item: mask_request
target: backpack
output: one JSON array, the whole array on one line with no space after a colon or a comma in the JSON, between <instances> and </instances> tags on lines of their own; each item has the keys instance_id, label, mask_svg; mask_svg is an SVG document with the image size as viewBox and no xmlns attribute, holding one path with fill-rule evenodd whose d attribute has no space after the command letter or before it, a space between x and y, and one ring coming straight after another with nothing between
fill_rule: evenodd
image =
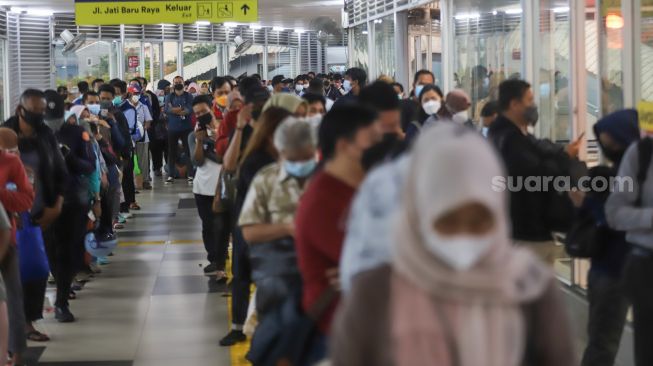
<instances>
[{"instance_id":1,"label":"backpack","mask_svg":"<svg viewBox=\"0 0 653 366\"><path fill-rule=\"evenodd\" d=\"M570 256L577 258L593 258L599 255L604 247L603 241L609 228L605 226L598 225L592 215L588 212L581 212L575 220L565 239L565 249ZM643 186L646 180L649 166L653 157L653 139L649 138L644 138L638 142L638 171L636 176L638 191L635 203L635 207L641 207L642 201Z\"/></svg>"}]
</instances>

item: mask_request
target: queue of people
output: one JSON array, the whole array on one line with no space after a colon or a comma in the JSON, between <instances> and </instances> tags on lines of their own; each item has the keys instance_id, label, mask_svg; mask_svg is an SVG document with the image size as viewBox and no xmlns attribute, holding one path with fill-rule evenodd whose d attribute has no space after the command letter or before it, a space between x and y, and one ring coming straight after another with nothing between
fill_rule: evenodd
<instances>
[{"instance_id":1,"label":"queue of people","mask_svg":"<svg viewBox=\"0 0 653 366\"><path fill-rule=\"evenodd\" d=\"M430 70L417 71L407 99L405 87L386 77L369 83L365 70L351 67L344 75L307 73L290 79L280 74L265 82L258 76L218 77L200 86L179 76L147 90L147 79L81 82L77 88L84 93L69 103L68 90L24 90L15 114L0 129L0 358L7 349L18 366L27 341L49 341L34 325L42 316L47 277L26 281L20 277L20 241L15 233L31 226L39 229L57 290L55 314L60 323L75 321L69 305L79 287L79 274L97 274L109 258L85 254L85 241L89 226L99 242L113 242L139 207L136 192L151 189L157 176L170 186L182 178L192 185L208 261L202 272L220 282L231 281L231 324L219 345L227 347L252 339L248 359L255 365L286 364L311 365L328 359L334 365L576 365L576 345L552 265L565 256L563 247L554 241L553 232L574 232L584 216L605 234L590 258L588 343L582 365L613 365L630 304L633 308L637 366L653 364L648 344L653 306L647 287L651 282L651 179L648 173L653 143L639 143L636 111L623 111L597 123L595 133L611 168L594 168L586 174L637 178L635 192L567 192L495 189L495 177L566 177L577 171L580 138L565 146L534 137L530 131L540 118L531 87L525 80L503 80L495 99L485 101L476 122L472 118L472 100L463 90L442 91Z\"/></svg>"}]
</instances>

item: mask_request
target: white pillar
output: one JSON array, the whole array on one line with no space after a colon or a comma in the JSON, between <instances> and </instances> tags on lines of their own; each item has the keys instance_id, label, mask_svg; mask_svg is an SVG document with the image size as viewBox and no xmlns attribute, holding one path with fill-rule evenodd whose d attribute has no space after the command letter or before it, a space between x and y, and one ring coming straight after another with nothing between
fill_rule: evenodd
<instances>
[{"instance_id":1,"label":"white pillar","mask_svg":"<svg viewBox=\"0 0 653 366\"><path fill-rule=\"evenodd\" d=\"M408 12L405 11L394 13L394 21L395 25L394 29L395 45L395 59L396 71L395 80L403 85L406 90L410 89L410 80L408 60L409 47L408 46Z\"/></svg>"}]
</instances>

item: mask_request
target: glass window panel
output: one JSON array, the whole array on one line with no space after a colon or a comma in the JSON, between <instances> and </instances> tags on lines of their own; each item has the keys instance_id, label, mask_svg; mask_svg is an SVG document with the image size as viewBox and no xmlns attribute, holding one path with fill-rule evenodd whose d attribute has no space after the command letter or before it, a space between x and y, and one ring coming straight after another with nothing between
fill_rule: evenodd
<instances>
[{"instance_id":1,"label":"glass window panel","mask_svg":"<svg viewBox=\"0 0 653 366\"><path fill-rule=\"evenodd\" d=\"M248 75L257 74L263 75L263 68L264 46L258 45L254 45L242 53L238 55L235 52L237 47L229 45L229 57L228 74L235 77L247 73ZM274 61L279 65L281 61ZM268 60L269 66L270 67L270 60ZM275 46L270 46L271 48Z\"/></svg>"},{"instance_id":2,"label":"glass window panel","mask_svg":"<svg viewBox=\"0 0 653 366\"><path fill-rule=\"evenodd\" d=\"M178 61L177 63L178 55L178 42L163 42L163 48L164 56L163 54L164 72L164 78L170 82L175 76L179 75L178 68Z\"/></svg>"},{"instance_id":3,"label":"glass window panel","mask_svg":"<svg viewBox=\"0 0 653 366\"><path fill-rule=\"evenodd\" d=\"M217 75L218 62L217 47L216 43L201 43L183 42L183 50L184 78L186 79L198 81L205 81L210 80Z\"/></svg>"},{"instance_id":4,"label":"glass window panel","mask_svg":"<svg viewBox=\"0 0 653 366\"><path fill-rule=\"evenodd\" d=\"M148 81L148 89L154 90L152 89L157 87L156 86L158 82L162 77L161 72L161 51L161 44L157 43L144 43L145 65L145 76Z\"/></svg>"},{"instance_id":5,"label":"glass window panel","mask_svg":"<svg viewBox=\"0 0 653 366\"><path fill-rule=\"evenodd\" d=\"M368 35L367 24L365 23L358 26L354 27L354 40L356 40L352 47L351 64L354 67L358 67L368 71L369 50L368 39Z\"/></svg>"},{"instance_id":6,"label":"glass window panel","mask_svg":"<svg viewBox=\"0 0 653 366\"><path fill-rule=\"evenodd\" d=\"M595 140L593 126L596 122L601 114L600 105L600 96L599 67L598 26L597 19L598 15L595 0L586 0L585 30L586 42L585 40L586 71L587 85L586 89L587 97L587 118L586 133L589 141Z\"/></svg>"},{"instance_id":7,"label":"glass window panel","mask_svg":"<svg viewBox=\"0 0 653 366\"><path fill-rule=\"evenodd\" d=\"M284 46L270 45L268 48L268 77L271 78L277 75L283 75L287 77L295 77L298 73L296 59L297 61L297 49Z\"/></svg>"},{"instance_id":8,"label":"glass window panel","mask_svg":"<svg viewBox=\"0 0 653 366\"><path fill-rule=\"evenodd\" d=\"M473 6L463 2L454 2L454 78L458 87L466 91L472 99L472 113L474 120L478 121L482 106L489 101L498 97L498 85L508 77L521 78L522 52L521 26L522 10L519 0L498 0L491 2L477 2Z\"/></svg>"},{"instance_id":9,"label":"glass window panel","mask_svg":"<svg viewBox=\"0 0 653 366\"><path fill-rule=\"evenodd\" d=\"M603 0L601 8L600 37L600 45L599 49L601 53L600 57L601 73L601 104L603 115L622 109L624 104L623 97L623 67L622 63L624 19L621 10L621 0Z\"/></svg>"},{"instance_id":10,"label":"glass window panel","mask_svg":"<svg viewBox=\"0 0 653 366\"><path fill-rule=\"evenodd\" d=\"M135 41L128 41L124 43L124 80L128 81L138 76L142 76L141 73L142 62L144 62L143 58L141 54L141 42Z\"/></svg>"},{"instance_id":11,"label":"glass window panel","mask_svg":"<svg viewBox=\"0 0 653 366\"><path fill-rule=\"evenodd\" d=\"M641 99L649 102L653 102L653 0L642 0L641 11L641 32L642 30L640 50L641 74L640 80L641 86Z\"/></svg>"},{"instance_id":12,"label":"glass window panel","mask_svg":"<svg viewBox=\"0 0 653 366\"><path fill-rule=\"evenodd\" d=\"M111 77L112 43L104 41L95 41L89 40L81 47L76 51L63 56L63 45L56 45L54 53L56 74L56 80L57 86L67 86L70 92L75 93L77 89L77 82L84 80L89 82L96 78L101 78L108 81Z\"/></svg>"},{"instance_id":13,"label":"glass window panel","mask_svg":"<svg viewBox=\"0 0 653 366\"><path fill-rule=\"evenodd\" d=\"M394 22L394 16L392 15L374 21L375 33L374 31L375 43L375 56L377 69L377 73L379 76L384 75L394 78L396 69L395 62L395 45Z\"/></svg>"},{"instance_id":14,"label":"glass window panel","mask_svg":"<svg viewBox=\"0 0 653 366\"><path fill-rule=\"evenodd\" d=\"M555 141L567 141L571 140L572 127L570 115L569 67L570 63L570 16L568 4L557 0L540 0L540 10L539 19L540 23L539 42L535 52L539 52L538 59L539 64L538 83L540 98L539 103L541 130L541 137L549 138Z\"/></svg>"}]
</instances>

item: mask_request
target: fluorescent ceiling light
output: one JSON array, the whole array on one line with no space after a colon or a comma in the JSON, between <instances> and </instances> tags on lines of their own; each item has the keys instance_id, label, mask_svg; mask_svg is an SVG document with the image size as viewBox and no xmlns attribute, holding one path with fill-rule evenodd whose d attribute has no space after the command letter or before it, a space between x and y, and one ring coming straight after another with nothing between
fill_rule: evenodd
<instances>
[{"instance_id":1,"label":"fluorescent ceiling light","mask_svg":"<svg viewBox=\"0 0 653 366\"><path fill-rule=\"evenodd\" d=\"M11 6L10 11L16 13L26 13L30 15L39 16L51 16L55 13L52 9L42 8L32 8L16 7L12 7Z\"/></svg>"},{"instance_id":2,"label":"fluorescent ceiling light","mask_svg":"<svg viewBox=\"0 0 653 366\"><path fill-rule=\"evenodd\" d=\"M196 23L194 24L199 25L209 25L212 23L209 21L196 21Z\"/></svg>"},{"instance_id":3,"label":"fluorescent ceiling light","mask_svg":"<svg viewBox=\"0 0 653 366\"><path fill-rule=\"evenodd\" d=\"M273 26L273 31L281 32L285 30L285 28L276 26L274 28Z\"/></svg>"},{"instance_id":4,"label":"fluorescent ceiling light","mask_svg":"<svg viewBox=\"0 0 653 366\"><path fill-rule=\"evenodd\" d=\"M570 10L570 8L568 7L557 7L552 9L554 13L568 13Z\"/></svg>"},{"instance_id":5,"label":"fluorescent ceiling light","mask_svg":"<svg viewBox=\"0 0 653 366\"><path fill-rule=\"evenodd\" d=\"M259 30L263 28L261 25L257 24L251 24L250 23L249 28L255 30Z\"/></svg>"},{"instance_id":6,"label":"fluorescent ceiling light","mask_svg":"<svg viewBox=\"0 0 653 366\"><path fill-rule=\"evenodd\" d=\"M306 31L305 29L301 28L298 28L294 29L294 32L297 33L305 33Z\"/></svg>"},{"instance_id":7,"label":"fluorescent ceiling light","mask_svg":"<svg viewBox=\"0 0 653 366\"><path fill-rule=\"evenodd\" d=\"M366 29L365 31L362 31L362 33L363 35L367 35L369 33Z\"/></svg>"},{"instance_id":8,"label":"fluorescent ceiling light","mask_svg":"<svg viewBox=\"0 0 653 366\"><path fill-rule=\"evenodd\" d=\"M495 9L492 13L492 14L496 16L498 13Z\"/></svg>"},{"instance_id":9,"label":"fluorescent ceiling light","mask_svg":"<svg viewBox=\"0 0 653 366\"><path fill-rule=\"evenodd\" d=\"M520 8L510 8L512 9L507 9L505 10L505 14L512 15L522 14L523 10Z\"/></svg>"},{"instance_id":10,"label":"fluorescent ceiling light","mask_svg":"<svg viewBox=\"0 0 653 366\"><path fill-rule=\"evenodd\" d=\"M480 14L478 13L461 13L456 15L453 17L457 20L463 20L476 19L480 18Z\"/></svg>"},{"instance_id":11,"label":"fluorescent ceiling light","mask_svg":"<svg viewBox=\"0 0 653 366\"><path fill-rule=\"evenodd\" d=\"M344 1L342 0L325 0L321 1L312 1L304 2L297 4L291 6L295 7L312 7L333 6L340 6L344 5Z\"/></svg>"},{"instance_id":12,"label":"fluorescent ceiling light","mask_svg":"<svg viewBox=\"0 0 653 366\"><path fill-rule=\"evenodd\" d=\"M226 22L222 25L224 25L224 27L229 28L234 28L238 26L238 24L234 22Z\"/></svg>"}]
</instances>

